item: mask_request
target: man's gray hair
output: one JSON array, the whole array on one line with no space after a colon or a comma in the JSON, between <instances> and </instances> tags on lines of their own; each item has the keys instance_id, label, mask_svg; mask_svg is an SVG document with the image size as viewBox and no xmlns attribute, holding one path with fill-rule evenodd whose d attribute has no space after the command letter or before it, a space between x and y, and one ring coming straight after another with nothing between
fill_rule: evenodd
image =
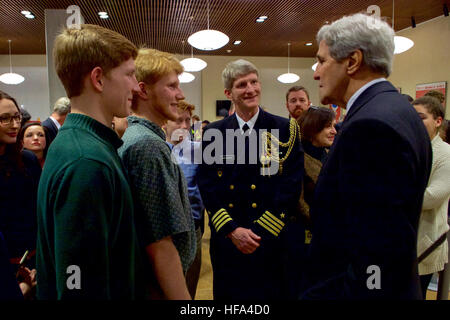
<instances>
[{"instance_id":1,"label":"man's gray hair","mask_svg":"<svg viewBox=\"0 0 450 320\"><path fill-rule=\"evenodd\" d=\"M71 110L70 99L66 97L61 97L56 101L54 105L53 112L63 116L63 115L67 115Z\"/></svg>"},{"instance_id":2,"label":"man's gray hair","mask_svg":"<svg viewBox=\"0 0 450 320\"><path fill-rule=\"evenodd\" d=\"M227 64L225 68L222 73L222 78L225 88L226 89L231 90L232 87L235 80L240 77L245 76L251 73L255 73L258 77L258 71L256 67L252 63L248 61L243 59L238 59L240 60L233 61Z\"/></svg>"},{"instance_id":3,"label":"man's gray hair","mask_svg":"<svg viewBox=\"0 0 450 320\"><path fill-rule=\"evenodd\" d=\"M394 52L394 38L395 32L386 22L377 17L359 13L349 16L345 16L329 25L322 26L317 35L317 43L319 44L323 39L329 48L331 56L337 61L341 61L349 56L355 50L360 49L363 54L363 63L369 67L374 71L384 74L387 78L392 72L392 64Z\"/></svg>"}]
</instances>

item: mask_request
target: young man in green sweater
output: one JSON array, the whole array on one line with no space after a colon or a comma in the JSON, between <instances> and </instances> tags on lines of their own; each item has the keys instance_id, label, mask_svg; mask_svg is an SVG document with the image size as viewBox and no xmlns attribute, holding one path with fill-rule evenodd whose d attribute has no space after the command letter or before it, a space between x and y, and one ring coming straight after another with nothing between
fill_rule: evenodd
<instances>
[{"instance_id":1,"label":"young man in green sweater","mask_svg":"<svg viewBox=\"0 0 450 320\"><path fill-rule=\"evenodd\" d=\"M81 29L66 29L55 40L54 54L56 71L71 101L72 110L51 146L41 178L38 193L37 290L38 299L134 299L142 297L142 262L135 225L133 202L130 188L116 149L123 143L111 128L112 117L124 117L129 115L133 94L139 90L135 74L134 60L137 55L137 48L128 39L113 31L94 25L81 25Z\"/></svg>"}]
</instances>

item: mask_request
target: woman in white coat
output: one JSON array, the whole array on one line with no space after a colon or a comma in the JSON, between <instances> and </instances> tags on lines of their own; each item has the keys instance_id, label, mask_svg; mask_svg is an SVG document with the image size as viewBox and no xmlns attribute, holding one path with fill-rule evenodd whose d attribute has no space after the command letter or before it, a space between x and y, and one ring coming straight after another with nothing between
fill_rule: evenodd
<instances>
[{"instance_id":1,"label":"woman in white coat","mask_svg":"<svg viewBox=\"0 0 450 320\"><path fill-rule=\"evenodd\" d=\"M437 243L436 248L426 257L419 264L419 273L421 281L424 300L426 296L426 291L432 277L433 273L438 272L443 270L445 265L448 261L448 245L445 234L448 232L449 228L447 221L449 198L450 198L450 145L444 142L438 133L444 117L444 111L442 106L438 100L434 98L425 96L414 101L413 105L416 110L423 121L431 140L433 156L432 167L428 185L424 195L422 213L419 221L418 242L417 248L419 257L434 244ZM438 241L442 236L444 241Z\"/></svg>"}]
</instances>

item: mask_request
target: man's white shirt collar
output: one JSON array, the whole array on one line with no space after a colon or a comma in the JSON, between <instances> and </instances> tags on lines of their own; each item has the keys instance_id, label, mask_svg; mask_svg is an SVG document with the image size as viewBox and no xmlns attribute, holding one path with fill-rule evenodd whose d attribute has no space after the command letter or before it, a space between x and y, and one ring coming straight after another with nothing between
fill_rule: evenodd
<instances>
[{"instance_id":1,"label":"man's white shirt collar","mask_svg":"<svg viewBox=\"0 0 450 320\"><path fill-rule=\"evenodd\" d=\"M56 126L58 130L60 129L61 125L58 121L51 116L49 117Z\"/></svg>"},{"instance_id":2,"label":"man's white shirt collar","mask_svg":"<svg viewBox=\"0 0 450 320\"><path fill-rule=\"evenodd\" d=\"M346 111L347 114L358 97L367 89L371 86L383 81L388 81L384 78L379 78L369 82L356 91L349 100L347 104Z\"/></svg>"},{"instance_id":3,"label":"man's white shirt collar","mask_svg":"<svg viewBox=\"0 0 450 320\"><path fill-rule=\"evenodd\" d=\"M259 106L257 112L251 119L246 122L238 116L237 112L235 113L239 126L242 132L242 127L243 127L245 123L247 123L248 126L250 130L250 132L252 131L255 124L257 120L259 113Z\"/></svg>"}]
</instances>

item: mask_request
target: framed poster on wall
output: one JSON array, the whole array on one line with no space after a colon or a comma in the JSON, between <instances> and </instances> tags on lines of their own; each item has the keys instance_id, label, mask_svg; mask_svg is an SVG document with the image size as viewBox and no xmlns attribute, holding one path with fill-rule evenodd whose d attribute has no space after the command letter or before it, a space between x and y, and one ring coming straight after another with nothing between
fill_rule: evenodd
<instances>
[{"instance_id":1,"label":"framed poster on wall","mask_svg":"<svg viewBox=\"0 0 450 320\"><path fill-rule=\"evenodd\" d=\"M425 95L428 92L433 90L436 91L441 92L444 96L444 101L443 106L445 111L446 103L446 91L447 87L446 85L446 81L441 82L429 83L424 84L420 84L416 85L416 99L421 97Z\"/></svg>"}]
</instances>

